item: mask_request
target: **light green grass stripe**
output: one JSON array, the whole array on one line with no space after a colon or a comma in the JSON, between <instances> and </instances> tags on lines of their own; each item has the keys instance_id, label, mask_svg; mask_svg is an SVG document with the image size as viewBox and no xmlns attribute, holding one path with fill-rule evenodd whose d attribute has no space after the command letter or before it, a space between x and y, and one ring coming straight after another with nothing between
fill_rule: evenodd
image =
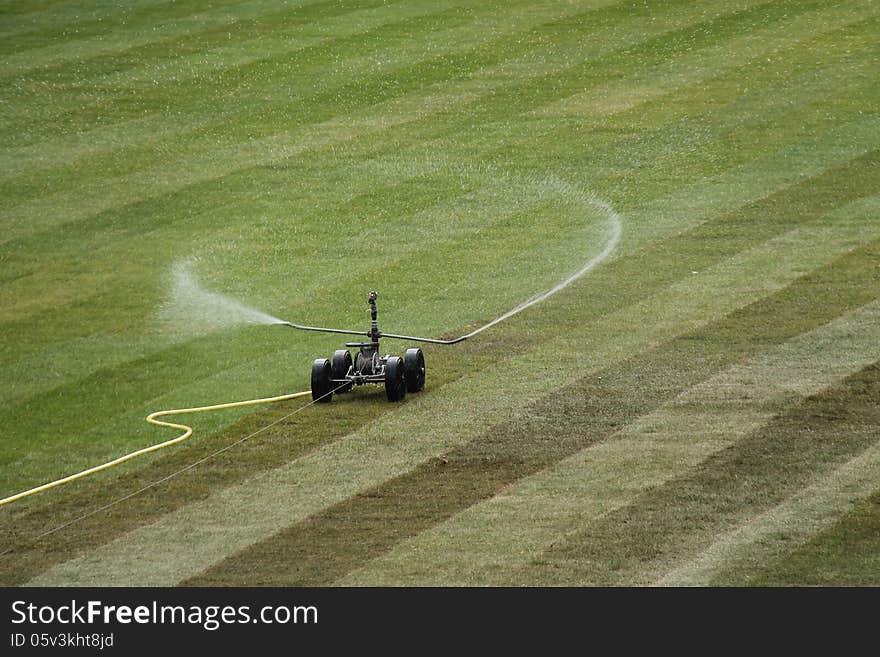
<instances>
[{"instance_id":1,"label":"light green grass stripe","mask_svg":"<svg viewBox=\"0 0 880 657\"><path fill-rule=\"evenodd\" d=\"M243 113L254 113L253 105L243 110L238 103L218 104L215 100L196 107L185 105L181 99L175 99L174 106L179 110L171 121L165 111L84 131L59 134L50 141L11 148L0 154L0 162L5 173L20 172L26 174L33 170L57 165L57 162L75 162L89 156L158 141L235 120L240 121ZM409 12L398 5L361 10L305 26L298 26L284 38L277 34L255 42L252 50L234 57L225 51L226 59L222 60L223 68L232 68L273 55L263 42L280 39L290 56L295 58L297 52L338 38L360 34L406 17L423 16L443 9L447 4L431 4L431 11L414 7ZM200 52L188 57L168 57L142 70L142 79L135 76L127 81L127 86L161 85L169 81L178 82L185 77L178 69L184 67L192 78L216 76L220 53ZM274 79L268 86L264 80L256 80L250 85L252 93L259 93L264 97L278 93L279 81ZM291 86L298 78L294 77L279 86L292 98L309 91ZM119 86L131 72L127 71L105 79L102 86ZM59 102L54 113L47 113L42 105L40 111L46 121L67 110L67 104ZM329 68L327 78L339 87L342 83ZM14 103L17 110L26 112L28 106L27 101ZM194 71L188 61L193 58L200 64ZM243 47L236 42L225 50ZM36 98L34 102L45 103L45 99Z\"/></svg>"},{"instance_id":2,"label":"light green grass stripe","mask_svg":"<svg viewBox=\"0 0 880 657\"><path fill-rule=\"evenodd\" d=\"M233 28L238 21L258 17L278 7L277 0L253 0L249 2L236 4L234 10L227 7L208 11L198 11L191 15L161 22L131 21L106 33L83 38L73 38L37 48L28 48L7 56L0 60L0 77L17 75L43 67L104 55L113 55L142 46L195 34L198 30L226 26ZM298 1L301 7L321 0Z\"/></svg>"},{"instance_id":3,"label":"light green grass stripe","mask_svg":"<svg viewBox=\"0 0 880 657\"><path fill-rule=\"evenodd\" d=\"M865 118L833 129L827 133L795 143L773 152L763 153L753 160L706 179L678 189L660 197L621 208L626 214L630 228L624 240L633 239L639 244L649 243L691 225L694 217L719 216L743 206L744 188L748 189L749 202L757 201L839 164L876 149L880 143L880 114L867 114Z\"/></svg>"},{"instance_id":4,"label":"light green grass stripe","mask_svg":"<svg viewBox=\"0 0 880 657\"><path fill-rule=\"evenodd\" d=\"M766 175L759 181L770 189L797 181L801 176L810 175L826 164L875 146L880 132L877 127L880 122L876 117L869 117L863 121L834 130L830 135L794 145L773 154L762 156L769 159ZM672 221L679 221L681 212L689 212L694 202L698 212L723 211L732 207L731 203L738 203L737 186L731 186L731 179L742 176L751 166L743 165L737 169L696 184L645 206L628 212L640 223L639 215L645 214L651 217L649 237L659 237L670 228L667 222L653 221L656 216L670 215ZM388 157L371 159L355 168L351 177L356 180L388 179L391 174L401 179L428 174L454 165L450 158L419 158L417 168L408 164L388 169ZM805 156L820 155L804 168L793 172L790 168L777 165L783 161ZM293 154L295 147L272 159L277 161ZM204 167L199 167L194 180L207 176ZM96 194L98 203L108 205L107 197ZM173 186L174 173L164 176L169 186ZM417 112L421 109L427 114L431 108L418 108L418 102L410 110ZM119 191L119 198L125 198L125 188L123 184ZM23 230L30 231L35 224L29 221ZM141 186L145 191L152 188L146 180ZM300 143L300 149L305 150L309 144ZM332 144L334 139L330 138L321 143ZM834 155L826 160L824 153L830 153ZM456 99L449 99L449 103L454 104ZM283 141L278 148L284 148Z\"/></svg>"},{"instance_id":5,"label":"light green grass stripe","mask_svg":"<svg viewBox=\"0 0 880 657\"><path fill-rule=\"evenodd\" d=\"M560 341L554 341L410 402L384 416L382 420L310 455L183 508L114 541L91 554L57 566L34 580L33 584L114 584L169 585L194 575L233 552L268 537L276 531L389 478L404 474L425 460L479 436L492 424L516 414L524 404L584 375L585 370L574 370L560 357ZM823 265L846 250L880 233L880 227L848 226L820 226L797 230L742 254L665 291L654 300L623 310L593 326L585 326L567 338L589 346L582 362L607 365L714 320L750 302L780 290L804 272Z\"/></svg>"},{"instance_id":6,"label":"light green grass stripe","mask_svg":"<svg viewBox=\"0 0 880 657\"><path fill-rule=\"evenodd\" d=\"M559 100L530 112L539 116L601 116L630 110L679 88L692 85L728 70L753 63L758 58L780 57L779 53L821 34L862 22L880 13L880 5L867 6L861 0L798 16L783 24L760 28L724 41L713 47L682 51L659 65L643 69L632 75ZM743 93L748 92L749 80L742 78Z\"/></svg>"},{"instance_id":7,"label":"light green grass stripe","mask_svg":"<svg viewBox=\"0 0 880 657\"><path fill-rule=\"evenodd\" d=\"M848 512L858 503L874 493L880 481L880 443L877 443L825 476L815 481L784 502L720 537L698 557L670 571L656 582L662 586L707 586L720 573L754 568L756 564L769 563L788 554L831 525Z\"/></svg>"},{"instance_id":8,"label":"light green grass stripe","mask_svg":"<svg viewBox=\"0 0 880 657\"><path fill-rule=\"evenodd\" d=\"M635 501L643 491L685 474L687 470L768 422L786 401L818 392L880 358L880 301L875 301L755 358L727 370L688 391L656 411L637 419L606 441L586 449L547 470L518 482L488 501L464 511L444 523L407 542L339 582L343 585L427 585L442 582L449 585L496 585L514 582L517 568L535 558L555 540L572 531L583 531L591 521ZM868 472L858 471L856 482L863 482ZM867 464L875 469L878 463L875 454Z\"/></svg>"},{"instance_id":9,"label":"light green grass stripe","mask_svg":"<svg viewBox=\"0 0 880 657\"><path fill-rule=\"evenodd\" d=\"M180 336L166 335L92 335L81 338L48 345L35 354L11 363L0 363L0 388L3 398L3 408L7 409L38 394L82 379L98 369L117 366L170 347L181 340Z\"/></svg>"}]
</instances>

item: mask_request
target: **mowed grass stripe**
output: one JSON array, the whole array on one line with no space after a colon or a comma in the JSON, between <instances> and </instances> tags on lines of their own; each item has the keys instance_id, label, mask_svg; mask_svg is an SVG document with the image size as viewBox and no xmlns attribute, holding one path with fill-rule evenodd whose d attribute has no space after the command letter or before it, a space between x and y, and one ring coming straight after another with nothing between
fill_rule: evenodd
<instances>
[{"instance_id":1,"label":"mowed grass stripe","mask_svg":"<svg viewBox=\"0 0 880 657\"><path fill-rule=\"evenodd\" d=\"M179 4L173 0L138 0L122 6L113 0L98 0L85 7L59 1L37 2L7 2L0 10L3 20L0 30L0 37L4 37L3 45L12 52L29 47L35 43L44 43L48 39L68 36L73 26L81 33L92 31L101 32L114 28L140 11L151 11L153 7L161 7L163 12L173 13ZM224 0L228 3L236 0Z\"/></svg>"},{"instance_id":2,"label":"mowed grass stripe","mask_svg":"<svg viewBox=\"0 0 880 657\"><path fill-rule=\"evenodd\" d=\"M86 556L52 568L40 581L72 584L89 582L172 583L191 577L221 559L335 503L413 469L426 460L437 457L477 437L511 413L525 422L523 405L580 378L585 370L558 361L558 341L549 341L475 375L464 378L386 414L362 430L287 465L258 475L237 487L217 492L205 501L186 506L120 538ZM581 356L586 362L607 365L673 338L786 287L804 272L822 265L865 240L865 231L851 225L833 236L804 229L732 259L705 273L703 282L677 285L653 309L656 319L649 326L639 319L646 317L644 304L626 309L597 324L581 328L581 345L588 338L594 349ZM605 332L610 328L616 337L625 325L628 334L616 343ZM464 402L479 397L479 405ZM521 377L526 370L534 376ZM211 529L223 526L222 533Z\"/></svg>"},{"instance_id":3,"label":"mowed grass stripe","mask_svg":"<svg viewBox=\"0 0 880 657\"><path fill-rule=\"evenodd\" d=\"M826 63L821 55L796 61L782 57L766 68L749 65L725 71L704 81L661 96L659 100L637 105L634 109L595 120L608 132L624 131L640 123L640 117L648 111L652 116L666 114L669 122L646 128L615 142L616 149L600 153L594 164L599 175L590 183L616 200L633 199L645 204L658 186L665 191L730 171L736 166L746 164L755 154L746 144L758 144L765 155L788 148L794 143L837 129L821 108L831 102L837 109L838 125L862 119L871 94L871 59L880 54L874 45L862 51L864 58L855 63L844 58ZM822 52L824 45L845 38L840 34L827 34L807 44ZM827 83L834 79L844 80L850 95L840 94ZM868 39L869 27L861 23L857 30L844 30L846 34ZM739 89L744 79L750 80L745 94Z\"/></svg>"},{"instance_id":4,"label":"mowed grass stripe","mask_svg":"<svg viewBox=\"0 0 880 657\"><path fill-rule=\"evenodd\" d=\"M644 415L626 421L623 428L553 466L499 491L496 495L403 544L339 581L343 585L426 585L439 582L462 585L566 585L639 584L639 578L627 581L640 564L631 564L637 547L660 560L677 546L655 542L643 536L640 543L613 542L605 536L652 531L671 514L694 520L687 489L652 505L650 489L698 468L704 459L743 439L771 418L774 409L785 408L797 395L814 393L858 369L877 354L876 338L880 329L880 303L875 302L740 365L718 373ZM565 409L564 418L529 423L539 437L531 442L553 445L560 434L580 434L582 442L589 442L595 421L569 413L571 404L557 404ZM640 387L622 388L611 382L614 392L651 402ZM812 379L787 386L782 383L810 367ZM593 409L609 401L603 375ZM749 398L731 398L718 391L728 386L744 392ZM741 471L735 459L725 459L730 480ZM622 506L653 517L644 518L614 511ZM695 380L706 373L704 364L690 370ZM582 425L559 431L557 425L582 421ZM620 572L626 579L619 581L600 578ZM707 519L699 516L695 523L704 531ZM680 384L680 372L665 372ZM514 431L517 440L527 439L521 431ZM542 411L552 410L552 403L544 403ZM717 491L707 487L706 495L714 496Z\"/></svg>"},{"instance_id":5,"label":"mowed grass stripe","mask_svg":"<svg viewBox=\"0 0 880 657\"><path fill-rule=\"evenodd\" d=\"M848 304L827 307L819 316L803 315L803 291L817 285L815 278L776 295L787 301L763 302L736 314L734 318L709 325L695 334L687 334L642 356L599 371L586 382L564 388L545 399L532 403L482 437L426 463L406 475L386 482L290 527L263 543L231 557L189 584L216 583L221 581L274 583L327 584L368 560L394 548L399 542L433 526L465 508L502 491L506 486L553 464L585 446L599 442L638 416L739 358L789 338L792 333L828 319ZM388 566L387 573L404 572L409 553L406 543L394 555L391 566L382 561L359 581L365 582ZM740 336L726 343L758 318L768 323L764 340L743 340ZM527 525L507 524L510 540L528 539ZM871 345L871 339L849 327L835 329L844 336L854 332ZM436 564L426 557L424 576L429 577ZM862 356L861 352L849 350L847 366ZM498 551L499 558L520 552L520 548ZM480 540L467 535L459 539L469 546ZM693 346L704 340L710 345L701 352ZM839 375L832 359L825 369ZM659 469L669 463L648 458ZM263 563L273 563L274 573L260 567ZM721 418L719 413L707 426L714 427ZM777 391L777 403L789 400ZM845 268L846 275L857 269L853 266ZM829 341L821 333L816 340Z\"/></svg>"},{"instance_id":6,"label":"mowed grass stripe","mask_svg":"<svg viewBox=\"0 0 880 657\"><path fill-rule=\"evenodd\" d=\"M290 124L293 116L302 118L304 107L315 110L314 99L374 73L379 56L368 56L366 68L360 73L343 64L369 55L389 42L395 43L394 52L400 49L401 35L420 34L429 28L448 37L442 48L454 48L458 42L474 38L473 15L465 19L453 0L440 3L383 5L344 12L342 16L316 16L315 24L299 25L294 22L272 23L282 18L270 16L253 23L264 38L250 42L241 40L250 30L230 32L229 25L198 31L198 23L175 43L157 43L130 53L124 61L118 56L93 58L72 65L72 73L52 71L28 75L15 87L22 91L10 115L8 139L17 145L31 144L53 134L51 127L76 122L83 130L160 115L166 122L179 123L169 110L185 116L223 108L223 112L199 123L212 129L209 144L228 140L229 127L245 121L251 128L247 132L254 135L253 123ZM47 105L31 90L50 87L57 102ZM188 58L197 58L201 71L177 74ZM224 51L210 53L211 43L223 44ZM428 57L431 50L428 43L416 59ZM145 61L151 63L145 76L138 73ZM231 56L229 47L245 53Z\"/></svg>"},{"instance_id":7,"label":"mowed grass stripe","mask_svg":"<svg viewBox=\"0 0 880 657\"><path fill-rule=\"evenodd\" d=\"M376 70L353 89L354 93L333 92L337 102L351 102L373 86L385 87L388 76L408 75L406 71L418 70L424 57L433 57L426 80L432 80L451 63L457 64L454 72L461 77L467 66L480 66L492 61L502 61L519 53L533 53L528 59L533 62L540 60L538 53L547 53L547 41L554 38L553 29L556 25L562 30L600 28L595 42L619 43L621 39L643 38L643 32L670 31L678 22L701 18L705 21L712 12L724 13L734 10L739 6L715 8L710 5L697 12L691 8L692 3L676 3L663 15L657 16L641 5L635 3L607 8L608 2L598 2L589 7L555 5L548 8L530 5L525 13L516 11L516 5L507 4L508 11L502 19L492 7L469 8L462 12L471 22L489 20L475 40L472 33L463 45L468 48L468 59L473 61L467 65L461 61L447 62L443 54L450 48L455 48L458 40L452 34L438 51L426 50L417 54L415 65L394 70ZM333 80L343 76L349 53L361 58L366 52L375 51L378 60L382 60L402 46L399 33L388 39L355 39L348 43L328 45L322 50L307 54L306 63L319 63L327 69L319 79L318 91L332 91ZM245 76L252 81L248 88L251 93L267 92L272 98L280 87L271 84L280 64L287 64L285 58L269 58L260 60L250 67L235 66L237 80ZM169 90L174 96L188 97L191 102L196 99L213 100L212 85L204 82L182 80ZM540 30L503 36L511 24L519 21L519 14L524 15L522 27L542 21ZM633 25L632 34L620 29L622 25ZM169 48L164 47L155 56L165 57ZM398 6L390 10L395 14L407 13ZM221 32L217 39L228 42L228 34ZM187 40L182 40L181 49L191 50ZM311 94L308 104L315 105L315 96ZM571 45L581 50L588 44ZM501 39L483 40L501 34ZM533 47L536 42L542 43L540 50ZM427 32L432 39L433 24ZM387 42L396 44L388 50ZM584 16L587 20L570 20ZM420 30L423 40L425 30Z\"/></svg>"},{"instance_id":8,"label":"mowed grass stripe","mask_svg":"<svg viewBox=\"0 0 880 657\"><path fill-rule=\"evenodd\" d=\"M810 137L777 150L762 154L752 161L741 163L721 173L690 183L654 198L636 201L634 206L624 209L633 226L631 233L640 241L649 243L661 235L667 235L692 217L704 217L732 213L742 206L742 187L749 187L749 200L757 207L763 201L782 200L777 193L781 188L791 191L802 188L803 181L822 173L827 167L822 162L836 161L839 156L850 160L851 149L865 153L861 148L862 139L872 143L880 124L880 116L871 115L841 128L835 128L818 139ZM814 160L812 156L820 153L822 158ZM795 167L786 166L793 161L799 164ZM866 175L866 180L873 180L874 176ZM787 206L793 209L797 203Z\"/></svg>"},{"instance_id":9,"label":"mowed grass stripe","mask_svg":"<svg viewBox=\"0 0 880 657\"><path fill-rule=\"evenodd\" d=\"M723 574L723 583L732 585L787 586L876 586L880 580L880 493L876 492L867 499L857 501L853 509L832 526L813 537L810 541L776 560L765 563L755 563L753 570ZM872 448L853 462L854 476L859 476L869 468L876 467L869 460L876 458L876 448ZM843 468L842 474L849 484L849 473ZM830 483L833 487L839 483L832 478ZM872 477L877 480L875 468Z\"/></svg>"},{"instance_id":10,"label":"mowed grass stripe","mask_svg":"<svg viewBox=\"0 0 880 657\"><path fill-rule=\"evenodd\" d=\"M824 392L821 378L830 372L836 378L870 359L877 349L869 343L878 330L877 301L854 314L845 315L828 325L710 380L683 395L670 407L647 417L629 431L635 443L632 450L633 462L657 461L675 444L686 450L701 449L709 457L683 472L680 456L669 469L671 477L665 481L650 480L643 490L583 517L523 563L517 573L507 570L510 583L539 581L575 585L644 585L663 580L671 570L669 583L690 584L709 563L722 566L724 544L737 544L738 527L763 524L762 514L774 515L773 507L876 442L876 417L872 420L871 392L877 388L870 367ZM811 519L803 518L799 526L789 526L791 547L797 544L797 532L811 532ZM760 560L762 546L741 541L742 555ZM602 462L582 474L585 478L601 474ZM856 497L865 493L851 488L847 491ZM657 442L664 446L660 453L653 452ZM865 478L862 471L852 481ZM644 466L634 466L640 474Z\"/></svg>"},{"instance_id":11,"label":"mowed grass stripe","mask_svg":"<svg viewBox=\"0 0 880 657\"><path fill-rule=\"evenodd\" d=\"M108 112L97 125L81 125L77 132L66 128L73 121L84 124L90 115L59 100L50 107L35 97L27 104L27 88L34 85L33 74L25 74L16 105L24 122L7 140L9 148L0 155L6 172L44 170L58 166L56 160L70 161L87 170L97 168L88 158L97 154L139 147L149 148L139 159L158 163L181 137L193 142L200 134L205 145L217 144L232 126L265 112L266 105L284 88L293 99L293 84L317 83L315 73L290 79L290 65L314 67L325 61L325 80L336 79L327 62L339 62L347 52L358 52L355 46L368 33L390 23L395 24L408 15L428 15L432 8L398 4L390 6L384 4L378 7L361 6L337 17L322 5L313 23L304 25L289 19L278 29L262 28L260 37L244 42L240 28L233 34L226 29L215 36L220 51L212 51L204 32L199 33L197 47L193 47L194 32L187 33L176 45L163 44L156 52L130 54L137 68L120 71L118 58L107 63L105 76L116 75L120 80L111 89L96 89L103 68L95 72L95 79L83 78L83 70L78 70L76 80L95 94L118 96L116 112ZM239 74L230 80L237 68L267 58L267 40L281 42L283 50L275 53L277 66L283 69L268 80L264 74L248 87L258 97L252 102L232 102L224 98L220 84L225 80L230 92L247 78ZM138 95L147 87L159 86L188 78L194 90L201 86L214 91L214 97L193 99L185 88L179 95L166 89L150 101ZM56 96L75 93L76 85L53 90ZM433 11L441 11L447 4L433 4ZM176 111L173 119L168 115L171 107ZM145 158L153 150L153 158Z\"/></svg>"},{"instance_id":12,"label":"mowed grass stripe","mask_svg":"<svg viewBox=\"0 0 880 657\"><path fill-rule=\"evenodd\" d=\"M597 117L631 110L636 106L656 99L675 89L696 83L716 75L718 69L749 66L756 74L771 70L781 62L796 66L801 63L792 56L809 54L817 57L835 54L834 45L841 43L841 35L829 34L838 31L849 32L851 28L873 30L876 23L876 12L869 11L854 12L855 5L798 4L795 8L789 3L755 8L718 19L717 24L726 24L726 32L718 29L696 31L672 43L666 58L656 61L656 52L642 69L627 72L625 76L605 74L607 81L544 106L533 112L534 116L558 116ZM739 93L749 93L754 89L755 79L737 75ZM742 31L741 24L760 14L762 25L747 31ZM643 53L636 51L629 56L643 58ZM851 63L856 59L850 55L845 61ZM766 39L773 39L769 50ZM718 67L719 60L724 60L725 65Z\"/></svg>"},{"instance_id":13,"label":"mowed grass stripe","mask_svg":"<svg viewBox=\"0 0 880 657\"><path fill-rule=\"evenodd\" d=\"M533 568L530 575L539 577L548 570L568 568L574 580L614 585L659 583L676 585L747 584L762 565L796 548L854 504L876 490L877 390L877 366L872 366L846 380L842 384L793 406L738 444L713 456L686 476L670 482L589 527L590 535L579 531L543 555L544 568Z\"/></svg>"},{"instance_id":14,"label":"mowed grass stripe","mask_svg":"<svg viewBox=\"0 0 880 657\"><path fill-rule=\"evenodd\" d=\"M487 82L483 80L478 81L481 86L485 86ZM571 66L571 62L567 60L565 60L565 62L570 69ZM291 110L288 106L286 109L285 107L285 112L289 114ZM667 25L666 29L667 33L671 28L671 27ZM253 130L248 129L248 134L252 134ZM406 85L402 85L398 82L395 84L398 86L404 86ZM356 96L362 92L358 92L354 94ZM651 28L656 30L658 28ZM534 75L534 73L531 74ZM580 71L580 66L579 69Z\"/></svg>"},{"instance_id":15,"label":"mowed grass stripe","mask_svg":"<svg viewBox=\"0 0 880 657\"><path fill-rule=\"evenodd\" d=\"M876 442L824 476L817 477L786 500L720 536L698 556L665 574L657 584L671 586L744 585L754 582L766 584L771 578L761 578L769 565L785 559L837 523L876 494L880 473L880 443ZM817 433L830 444L844 437L849 449L880 434L880 420L877 416L876 400L880 394L880 367L876 364L836 389L820 396L823 407L816 403L797 409L802 419L808 413L811 421L800 421L800 438L809 433L810 442L817 442ZM815 580L801 580L804 567L800 567L797 580L781 580L789 585L818 584ZM858 579L853 585L876 585L880 579L880 571L874 566L874 580ZM793 449L804 462L803 440L799 440ZM779 440L782 422L775 422L775 435L761 437ZM788 467L783 478L790 481L791 473ZM853 409L860 398L861 408ZM821 413L819 422L812 418ZM855 417L853 410L862 414Z\"/></svg>"},{"instance_id":16,"label":"mowed grass stripe","mask_svg":"<svg viewBox=\"0 0 880 657\"><path fill-rule=\"evenodd\" d=\"M640 199L655 192L659 180L665 192L673 184L683 185L692 180L715 174L754 158L755 151L743 148L744 143L760 143L767 153L799 143L797 152L805 151L804 136L814 137L838 127L828 121L827 106L830 102L838 109L837 118L845 122L863 119L864 93L872 89L866 57L853 65L850 54L837 59L817 55L815 61L788 62L773 68L757 70L749 66L727 67L737 59L719 56L712 71L716 75L676 89L659 100L646 100L645 106L623 112L612 111L587 135L582 125L569 123L551 127L549 122L525 126L522 136L514 126L496 125L478 100L476 106L488 114L477 130L463 130L472 143L501 143L498 159L516 157L530 161L529 151L571 162L576 157L584 139L590 139L590 165L588 172L591 187L624 196L620 191L633 184L630 179L647 180L638 190ZM428 143L432 152L446 152L462 139L461 126L451 124L444 134ZM844 30L860 43L872 31L869 24L859 23L858 28ZM846 95L836 93L839 85L830 85L831 75L846 86ZM745 94L738 88L744 76L749 78L749 91ZM427 135L420 130L413 136L423 140ZM818 46L814 41L798 44L803 47ZM843 37L826 35L829 43ZM509 99L504 98L493 111L497 111ZM359 147L356 153L374 154ZM638 177L631 175L633 167L638 167ZM542 169L535 163L535 176ZM873 127L866 130L869 141ZM637 123L642 130L631 129ZM583 176L584 170L572 175Z\"/></svg>"}]
</instances>

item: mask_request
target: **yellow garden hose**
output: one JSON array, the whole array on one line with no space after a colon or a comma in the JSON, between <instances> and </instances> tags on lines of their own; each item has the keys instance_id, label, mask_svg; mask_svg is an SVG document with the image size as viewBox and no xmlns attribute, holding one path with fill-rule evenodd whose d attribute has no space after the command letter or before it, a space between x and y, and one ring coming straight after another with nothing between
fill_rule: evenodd
<instances>
[{"instance_id":1,"label":"yellow garden hose","mask_svg":"<svg viewBox=\"0 0 880 657\"><path fill-rule=\"evenodd\" d=\"M284 401L309 395L312 391L303 391L279 396L226 403L200 407L156 411L147 416L146 421L152 424L182 430L184 433L177 437L130 453L105 463L74 474L7 497L0 500L0 506L11 503L23 498L116 466L136 457L165 448L184 441L192 435L193 430L190 426L168 422L156 419L164 416L212 411L252 405Z\"/></svg>"}]
</instances>

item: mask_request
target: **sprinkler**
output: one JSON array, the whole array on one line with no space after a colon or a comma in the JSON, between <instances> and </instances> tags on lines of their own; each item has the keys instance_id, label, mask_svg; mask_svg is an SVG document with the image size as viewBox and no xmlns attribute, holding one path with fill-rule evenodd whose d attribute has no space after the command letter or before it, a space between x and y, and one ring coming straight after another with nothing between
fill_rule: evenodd
<instances>
[{"instance_id":1,"label":"sprinkler","mask_svg":"<svg viewBox=\"0 0 880 657\"><path fill-rule=\"evenodd\" d=\"M311 372L311 390L313 400L322 403L330 402L334 393L339 394L348 393L356 386L368 384L384 384L387 399L392 402L402 401L408 392L417 393L424 389L426 377L425 359L421 348L408 348L402 357L388 354L380 355L380 338L388 338L447 345L460 342L470 336L447 340L441 340L381 332L378 327L377 292L371 291L368 298L370 308L371 322L369 331L358 331L342 329L306 326L285 322L281 324L295 329L362 336L367 337L366 341L348 342L345 349L336 350L331 359L319 358L314 360ZM356 355L352 356L351 348L357 348Z\"/></svg>"}]
</instances>

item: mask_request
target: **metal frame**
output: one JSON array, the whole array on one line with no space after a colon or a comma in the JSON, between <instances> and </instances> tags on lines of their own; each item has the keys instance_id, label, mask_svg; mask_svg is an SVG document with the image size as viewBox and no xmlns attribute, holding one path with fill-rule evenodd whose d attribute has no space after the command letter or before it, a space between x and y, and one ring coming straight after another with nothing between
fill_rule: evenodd
<instances>
[{"instance_id":1,"label":"metal frame","mask_svg":"<svg viewBox=\"0 0 880 657\"><path fill-rule=\"evenodd\" d=\"M281 322L282 325L301 330L340 334L363 336L371 339L377 345L380 338L389 338L444 345L452 345L466 340L470 335L463 336L449 340L445 340L380 332L378 328L376 300L378 296L378 292L372 291L369 297L369 301L371 308L371 331L361 331L300 325L290 322ZM360 346L365 343L347 343L346 347Z\"/></svg>"},{"instance_id":2,"label":"metal frame","mask_svg":"<svg viewBox=\"0 0 880 657\"><path fill-rule=\"evenodd\" d=\"M369 341L351 342L346 343L347 348L357 347L359 349L343 378L330 378L330 384L337 392L347 392L352 387L370 383L377 384L386 383L387 366L392 354L380 355L380 338L388 338L440 344L455 344L471 336L466 336L452 340L441 340L396 334L383 333L378 329L377 310L378 292L371 291L368 299L371 313L370 330L365 332L345 329L307 326L284 321L279 324L295 329L309 331L361 336L366 337Z\"/></svg>"}]
</instances>

